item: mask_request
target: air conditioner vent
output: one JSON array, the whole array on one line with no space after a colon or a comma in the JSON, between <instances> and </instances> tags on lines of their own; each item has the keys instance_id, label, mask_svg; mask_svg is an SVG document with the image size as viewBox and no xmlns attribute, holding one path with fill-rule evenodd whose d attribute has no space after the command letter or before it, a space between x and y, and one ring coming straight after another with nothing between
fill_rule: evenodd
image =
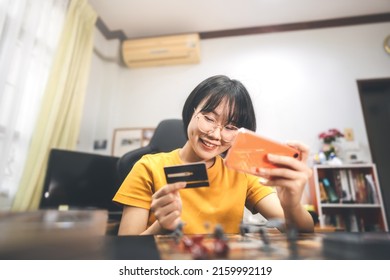
<instances>
[{"instance_id":1,"label":"air conditioner vent","mask_svg":"<svg viewBox=\"0 0 390 280\"><path fill-rule=\"evenodd\" d=\"M122 47L123 60L127 66L131 68L136 67L146 67L168 65L200 63L200 39L198 34L185 34L187 35L165 36L161 37L127 40L123 42Z\"/></svg>"}]
</instances>

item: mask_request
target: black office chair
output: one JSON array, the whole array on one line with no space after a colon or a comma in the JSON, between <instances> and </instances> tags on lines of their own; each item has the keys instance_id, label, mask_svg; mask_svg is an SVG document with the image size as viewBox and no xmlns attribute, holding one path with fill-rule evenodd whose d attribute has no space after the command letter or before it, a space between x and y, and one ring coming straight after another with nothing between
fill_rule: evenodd
<instances>
[{"instance_id":1,"label":"black office chair","mask_svg":"<svg viewBox=\"0 0 390 280\"><path fill-rule=\"evenodd\" d=\"M152 154L162 152L168 152L181 147L187 142L186 133L184 127L182 119L168 119L160 122L157 127L148 145L128 152L119 159L117 163L117 168L119 179L123 181L134 165L143 155L148 154Z\"/></svg>"}]
</instances>

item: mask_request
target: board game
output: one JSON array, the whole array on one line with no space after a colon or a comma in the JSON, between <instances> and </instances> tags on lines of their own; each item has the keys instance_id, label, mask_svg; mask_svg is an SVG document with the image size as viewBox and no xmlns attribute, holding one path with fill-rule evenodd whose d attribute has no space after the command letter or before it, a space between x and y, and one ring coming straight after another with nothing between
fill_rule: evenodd
<instances>
[{"instance_id":1,"label":"board game","mask_svg":"<svg viewBox=\"0 0 390 280\"><path fill-rule=\"evenodd\" d=\"M169 235L161 235L155 236L156 243L159 251L161 259L238 259L246 259L250 260L257 259L323 259L321 238L317 235L311 234L299 234L293 239L289 239L288 235L267 229L267 233L263 233L229 234L223 234L223 236L216 236L215 234L197 235L185 235L181 236Z\"/></svg>"}]
</instances>

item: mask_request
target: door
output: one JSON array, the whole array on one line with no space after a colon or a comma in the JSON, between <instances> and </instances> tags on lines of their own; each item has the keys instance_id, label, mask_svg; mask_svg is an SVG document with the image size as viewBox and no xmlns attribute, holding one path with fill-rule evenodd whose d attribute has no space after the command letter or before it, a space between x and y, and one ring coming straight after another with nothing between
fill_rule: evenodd
<instances>
[{"instance_id":1,"label":"door","mask_svg":"<svg viewBox=\"0 0 390 280\"><path fill-rule=\"evenodd\" d=\"M385 207L388 225L390 218L390 78L385 79L357 80L361 103L372 157L373 161L377 166L378 175Z\"/></svg>"}]
</instances>

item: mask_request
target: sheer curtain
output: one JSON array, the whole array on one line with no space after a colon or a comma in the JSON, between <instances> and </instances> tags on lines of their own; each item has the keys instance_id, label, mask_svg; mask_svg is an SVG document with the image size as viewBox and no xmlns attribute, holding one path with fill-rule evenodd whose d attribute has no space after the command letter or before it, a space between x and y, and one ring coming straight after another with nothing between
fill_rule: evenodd
<instances>
[{"instance_id":1,"label":"sheer curtain","mask_svg":"<svg viewBox=\"0 0 390 280\"><path fill-rule=\"evenodd\" d=\"M12 204L11 210L16 211L34 210L38 208L41 197L49 154L52 148L75 150L79 134L81 118L91 62L95 24L97 17L96 13L86 0L71 0L67 12L64 25L45 89L35 127L31 139L23 172L18 189Z\"/></svg>"},{"instance_id":2,"label":"sheer curtain","mask_svg":"<svg viewBox=\"0 0 390 280\"><path fill-rule=\"evenodd\" d=\"M60 35L62 31L69 0L0 0L0 211L9 209L18 187L23 170L34 127L41 104L41 100L47 83L49 73Z\"/></svg>"}]
</instances>

